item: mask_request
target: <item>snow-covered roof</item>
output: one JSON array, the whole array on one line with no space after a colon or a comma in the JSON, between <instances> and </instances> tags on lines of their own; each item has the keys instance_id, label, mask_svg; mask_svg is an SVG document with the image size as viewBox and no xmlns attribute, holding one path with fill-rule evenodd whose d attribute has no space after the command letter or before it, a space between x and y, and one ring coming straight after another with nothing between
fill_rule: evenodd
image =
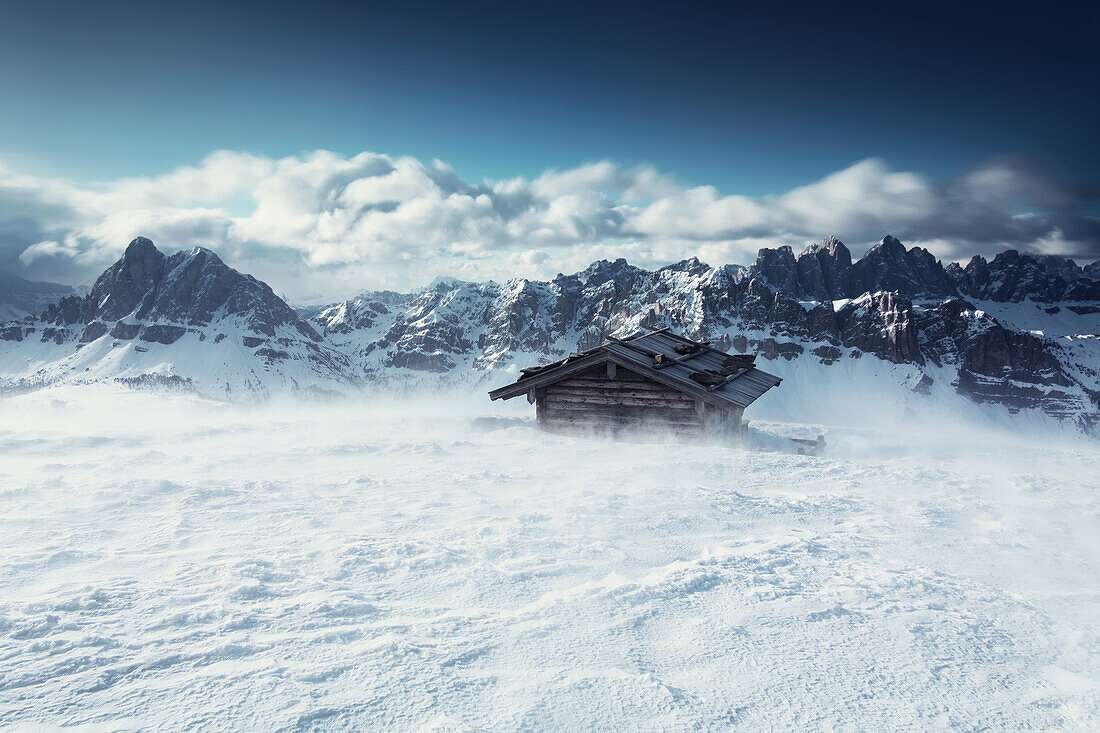
<instances>
[{"instance_id":1,"label":"snow-covered roof","mask_svg":"<svg viewBox=\"0 0 1100 733\"><path fill-rule=\"evenodd\" d=\"M609 361L709 403L727 407L745 408L767 391L781 382L780 378L756 368L754 355L732 355L663 329L622 339L610 339L600 346L543 366L524 369L522 375L516 382L489 392L490 399L509 399L565 378L574 373L603 362Z\"/></svg>"}]
</instances>

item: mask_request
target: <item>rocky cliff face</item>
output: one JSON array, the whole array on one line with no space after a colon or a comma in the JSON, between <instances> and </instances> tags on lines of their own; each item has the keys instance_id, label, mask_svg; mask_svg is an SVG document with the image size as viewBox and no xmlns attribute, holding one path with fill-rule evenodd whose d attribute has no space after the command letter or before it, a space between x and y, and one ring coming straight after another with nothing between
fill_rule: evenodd
<instances>
[{"instance_id":1,"label":"rocky cliff face","mask_svg":"<svg viewBox=\"0 0 1100 733\"><path fill-rule=\"evenodd\" d=\"M165 256L147 238L139 237L131 242L121 259L99 277L87 296L66 298L48 307L41 320L57 326L84 325L86 334L82 340L89 341L88 333L102 330L103 325L127 321L143 332L152 325L173 324L183 327L206 327L216 319L239 318L248 331L258 336L275 337L276 329L289 326L305 338L318 342L321 337L264 283L229 268L211 251L200 248Z\"/></svg>"},{"instance_id":2,"label":"rocky cliff face","mask_svg":"<svg viewBox=\"0 0 1100 733\"><path fill-rule=\"evenodd\" d=\"M1091 264L1087 271L1069 259L1060 257L1023 255L1014 249L999 253L990 263L980 256L973 257L964 269L954 264L948 273L958 293L967 297L992 301L1018 303L1027 299L1043 303L1054 303L1060 301L1087 301L1100 299L1100 262Z\"/></svg>"},{"instance_id":3,"label":"rocky cliff face","mask_svg":"<svg viewBox=\"0 0 1100 733\"><path fill-rule=\"evenodd\" d=\"M377 382L436 385L504 378L499 372L554 359L645 327L668 327L728 350L757 353L781 373L787 363L803 375L833 368L849 375L860 358L896 368L898 387L918 395L946 389L976 402L1033 410L1088 427L1100 420L1100 285L1090 277L1097 267L1079 268L1072 260L1028 256L1012 252L945 268L928 252L887 237L856 262L843 242L831 237L796 254L788 247L761 250L752 267L713 267L693 258L650 272L621 260L595 262L583 271L544 282L519 279L502 284L444 280L414 293L375 292L310 312L310 325L262 283L229 268L211 252L198 249L166 256L140 237L97 281L88 296L61 298L37 318L0 327L0 370L16 386L78 377L139 379L154 365L172 364L172 373L204 389L220 384L227 394L266 393L270 388L325 389ZM57 346L59 357L37 372L15 374L21 341ZM226 360L211 370L210 352Z\"/></svg>"}]
</instances>

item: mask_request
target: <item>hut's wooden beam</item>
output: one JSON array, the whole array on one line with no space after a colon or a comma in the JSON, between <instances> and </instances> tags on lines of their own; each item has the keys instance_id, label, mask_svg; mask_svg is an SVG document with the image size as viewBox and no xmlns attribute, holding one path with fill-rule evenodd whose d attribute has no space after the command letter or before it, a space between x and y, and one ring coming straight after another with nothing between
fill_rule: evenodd
<instances>
[{"instance_id":1,"label":"hut's wooden beam","mask_svg":"<svg viewBox=\"0 0 1100 733\"><path fill-rule=\"evenodd\" d=\"M555 383L555 387L593 388L603 390L642 390L679 392L679 391L660 383L646 381L642 378L632 379L619 379L613 382L608 380L584 378L568 378ZM619 373L620 378L625 376L625 370Z\"/></svg>"},{"instance_id":2,"label":"hut's wooden beam","mask_svg":"<svg viewBox=\"0 0 1100 733\"><path fill-rule=\"evenodd\" d=\"M749 367L742 367L735 372L735 373L728 376L718 383L710 386L707 388L712 392L722 388L743 374L749 371Z\"/></svg>"},{"instance_id":3,"label":"hut's wooden beam","mask_svg":"<svg viewBox=\"0 0 1100 733\"><path fill-rule=\"evenodd\" d=\"M689 399L639 396L581 394L573 394L550 391L547 395L547 404L561 404L570 403L580 405L599 405L645 407L667 407L695 411L694 402Z\"/></svg>"},{"instance_id":4,"label":"hut's wooden beam","mask_svg":"<svg viewBox=\"0 0 1100 733\"><path fill-rule=\"evenodd\" d=\"M630 341L615 338L608 336L608 341L627 348L655 359L660 358L660 362L656 361L650 366L654 369L660 369L682 363L703 353L706 353L705 345L694 342L688 342L699 347L696 351L683 355L673 357L652 349L645 348Z\"/></svg>"},{"instance_id":5,"label":"hut's wooden beam","mask_svg":"<svg viewBox=\"0 0 1100 733\"><path fill-rule=\"evenodd\" d=\"M689 426L700 427L705 423L689 411L683 411L687 414L652 413L631 414L613 410L596 411L590 410L571 410L553 406L548 406L544 409L542 420L546 422L551 421L564 421L578 423L583 423L587 421L609 423L619 423L625 425L650 425L656 428L666 425Z\"/></svg>"},{"instance_id":6,"label":"hut's wooden beam","mask_svg":"<svg viewBox=\"0 0 1100 733\"><path fill-rule=\"evenodd\" d=\"M659 363L654 363L653 368L660 369L679 364L687 361L706 352L706 349L700 346L696 351L676 357L665 357L664 355Z\"/></svg>"}]
</instances>

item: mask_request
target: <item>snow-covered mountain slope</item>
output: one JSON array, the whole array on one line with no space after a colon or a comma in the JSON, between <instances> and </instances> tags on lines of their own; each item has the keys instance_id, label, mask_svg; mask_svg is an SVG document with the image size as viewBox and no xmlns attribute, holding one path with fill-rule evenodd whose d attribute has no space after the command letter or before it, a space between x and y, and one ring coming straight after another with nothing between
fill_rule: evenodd
<instances>
[{"instance_id":1,"label":"snow-covered mountain slope","mask_svg":"<svg viewBox=\"0 0 1100 733\"><path fill-rule=\"evenodd\" d=\"M6 388L26 388L63 382L108 380L135 385L154 385L190 389L228 398L266 397L273 389L330 390L353 383L348 358L325 343L324 339L265 284L229 268L211 251L199 248L166 256L146 238L136 238L120 260L100 276L87 296L69 296L50 305L39 317L8 324L0 331L0 368Z\"/></svg>"},{"instance_id":2,"label":"snow-covered mountain slope","mask_svg":"<svg viewBox=\"0 0 1100 733\"><path fill-rule=\"evenodd\" d=\"M416 293L372 292L327 307L296 313L264 284L227 267L210 251L198 249L165 257L147 239L135 239L121 260L101 276L88 296L63 298L38 317L0 326L0 385L11 390L73 380L176 385L216 397L266 396L277 390L342 390L370 384L409 387L463 386L475 390L515 376L520 367L547 361L647 327L668 327L724 349L759 353L768 370L786 378L781 394L761 402L791 410L905 409L926 400L958 400L1092 429L1100 420L1100 283L1091 278L1097 267L1080 268L1071 260L1004 252L989 262L977 257L965 267L945 267L928 252L886 237L855 263L844 244L832 236L796 255L789 247L761 250L753 266L710 266L694 258L651 272L620 260L596 262L583 271L544 282L518 279L502 284L441 279Z\"/></svg>"},{"instance_id":3,"label":"snow-covered mountain slope","mask_svg":"<svg viewBox=\"0 0 1100 733\"><path fill-rule=\"evenodd\" d=\"M959 283L977 293L971 280L952 276L927 252L888 237L854 265L846 247L833 237L795 256L789 247L761 251L753 267L711 267L693 258L650 273L620 260L596 262L583 272L545 282L514 280L504 284L448 281L413 295L367 294L316 313L312 319L332 343L355 359L365 379L409 382L498 380L528 364L548 360L600 343L606 335L624 335L645 327L668 327L729 350L759 352L772 372L788 377L784 392L797 380L810 401L841 406L887 387L896 409L918 400L962 396L973 402L1023 410L1088 427L1097 423L1100 400L1100 341L1100 297L1094 297L1097 284L1082 275L1068 284L1057 274L1047 276L1042 261L1009 253L993 262L1000 282L1016 282L1017 287L980 290L983 300L962 297ZM1063 309L1047 299L1053 292L1081 297Z\"/></svg>"}]
</instances>

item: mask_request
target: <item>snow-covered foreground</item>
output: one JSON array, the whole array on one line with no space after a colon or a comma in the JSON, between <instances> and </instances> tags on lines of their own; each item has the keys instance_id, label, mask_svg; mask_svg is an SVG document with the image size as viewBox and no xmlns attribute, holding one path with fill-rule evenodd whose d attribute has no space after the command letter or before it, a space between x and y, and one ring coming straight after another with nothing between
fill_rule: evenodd
<instances>
[{"instance_id":1,"label":"snow-covered foreground","mask_svg":"<svg viewBox=\"0 0 1100 733\"><path fill-rule=\"evenodd\" d=\"M724 729L1044 728L1097 729L1100 721L1100 454L1090 443L949 431L829 431L831 451L820 458L656 442L636 444L538 434L520 405L484 418L438 399L434 416L422 405L277 405L248 409L203 403L185 397L99 391L90 387L0 399L0 726L95 729Z\"/></svg>"}]
</instances>

